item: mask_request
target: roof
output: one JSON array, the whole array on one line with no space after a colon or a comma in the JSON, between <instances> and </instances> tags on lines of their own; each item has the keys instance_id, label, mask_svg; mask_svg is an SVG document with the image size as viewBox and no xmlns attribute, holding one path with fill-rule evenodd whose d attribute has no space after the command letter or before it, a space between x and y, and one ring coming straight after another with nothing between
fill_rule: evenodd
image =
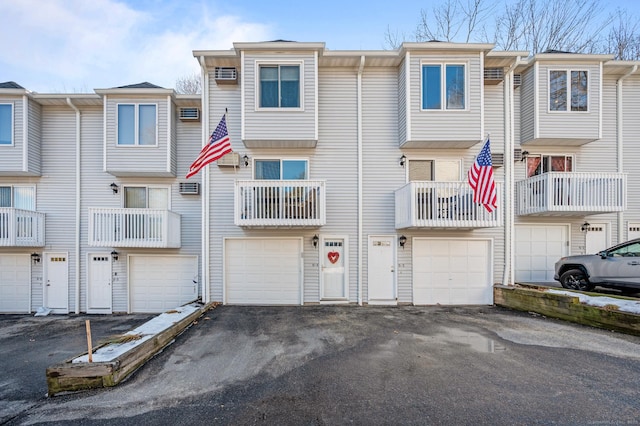
<instances>
[{"instance_id":1,"label":"roof","mask_svg":"<svg viewBox=\"0 0 640 426\"><path fill-rule=\"evenodd\" d=\"M0 89L24 89L23 87L16 83L12 81L10 81L6 82L0 83Z\"/></svg>"},{"instance_id":2,"label":"roof","mask_svg":"<svg viewBox=\"0 0 640 426\"><path fill-rule=\"evenodd\" d=\"M164 89L163 87L155 85L151 83L147 82L143 82L141 83L140 83L128 85L116 87L113 89L142 89L140 88L147 89Z\"/></svg>"}]
</instances>

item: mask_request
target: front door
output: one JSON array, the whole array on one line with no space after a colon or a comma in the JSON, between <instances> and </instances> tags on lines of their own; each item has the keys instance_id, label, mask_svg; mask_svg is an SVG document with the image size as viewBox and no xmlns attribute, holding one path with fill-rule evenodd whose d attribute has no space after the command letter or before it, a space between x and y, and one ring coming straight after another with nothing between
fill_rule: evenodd
<instances>
[{"instance_id":1,"label":"front door","mask_svg":"<svg viewBox=\"0 0 640 426\"><path fill-rule=\"evenodd\" d=\"M68 253L45 253L45 280L44 303L47 308L51 309L53 313L68 313Z\"/></svg>"},{"instance_id":2,"label":"front door","mask_svg":"<svg viewBox=\"0 0 640 426\"><path fill-rule=\"evenodd\" d=\"M603 250L604 250L610 246L608 238L607 225L604 223L590 224L585 231L585 254L595 254Z\"/></svg>"},{"instance_id":3,"label":"front door","mask_svg":"<svg viewBox=\"0 0 640 426\"><path fill-rule=\"evenodd\" d=\"M348 298L346 281L346 269L345 240L342 238L328 238L322 240L322 257L320 261L322 270L321 279L321 300L345 300Z\"/></svg>"},{"instance_id":4,"label":"front door","mask_svg":"<svg viewBox=\"0 0 640 426\"><path fill-rule=\"evenodd\" d=\"M383 304L388 305L397 303L395 287L395 236L370 236L368 240L368 297L367 299L369 304Z\"/></svg>"},{"instance_id":5,"label":"front door","mask_svg":"<svg viewBox=\"0 0 640 426\"><path fill-rule=\"evenodd\" d=\"M112 301L111 258L109 253L91 253L87 256L89 257L87 277L88 275L87 310L88 313L102 313L107 314L112 313Z\"/></svg>"}]
</instances>

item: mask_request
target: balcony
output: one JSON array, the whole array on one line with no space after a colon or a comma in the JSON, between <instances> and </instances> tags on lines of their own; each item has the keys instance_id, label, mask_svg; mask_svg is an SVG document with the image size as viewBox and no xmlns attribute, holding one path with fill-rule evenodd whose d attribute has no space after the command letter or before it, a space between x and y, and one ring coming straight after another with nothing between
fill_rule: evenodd
<instances>
[{"instance_id":1,"label":"balcony","mask_svg":"<svg viewBox=\"0 0 640 426\"><path fill-rule=\"evenodd\" d=\"M474 203L472 190L467 182L449 182L415 181L407 184L395 191L395 211L396 229L421 228L463 229L484 228L502 226L502 184L496 183L498 199L498 208L490 214L482 205Z\"/></svg>"},{"instance_id":2,"label":"balcony","mask_svg":"<svg viewBox=\"0 0 640 426\"><path fill-rule=\"evenodd\" d=\"M45 244L45 214L34 211L4 207L0 209L0 246L5 247L43 247Z\"/></svg>"},{"instance_id":3,"label":"balcony","mask_svg":"<svg viewBox=\"0 0 640 426\"><path fill-rule=\"evenodd\" d=\"M547 172L516 183L517 209L517 215L561 216L582 216L588 214L598 214L623 211L626 209L626 202L627 182L626 175L621 173L587 173L565 172Z\"/></svg>"},{"instance_id":4,"label":"balcony","mask_svg":"<svg viewBox=\"0 0 640 426\"><path fill-rule=\"evenodd\" d=\"M252 180L248 181L235 181L235 201L234 216L236 225L246 227L316 227L326 225L325 181L311 180Z\"/></svg>"},{"instance_id":5,"label":"balcony","mask_svg":"<svg viewBox=\"0 0 640 426\"><path fill-rule=\"evenodd\" d=\"M100 247L163 248L179 248L181 244L181 222L179 214L167 210L136 208L89 208L89 246Z\"/></svg>"}]
</instances>

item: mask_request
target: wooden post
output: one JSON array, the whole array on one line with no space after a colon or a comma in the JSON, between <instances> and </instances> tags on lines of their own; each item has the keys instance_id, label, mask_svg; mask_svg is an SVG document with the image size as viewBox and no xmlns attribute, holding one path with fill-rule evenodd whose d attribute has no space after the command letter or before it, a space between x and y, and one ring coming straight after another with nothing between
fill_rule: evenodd
<instances>
[{"instance_id":1,"label":"wooden post","mask_svg":"<svg viewBox=\"0 0 640 426\"><path fill-rule=\"evenodd\" d=\"M90 364L93 360L92 359L92 341L91 337L90 320L87 319L85 322L86 326L86 330L88 349L88 361Z\"/></svg>"}]
</instances>

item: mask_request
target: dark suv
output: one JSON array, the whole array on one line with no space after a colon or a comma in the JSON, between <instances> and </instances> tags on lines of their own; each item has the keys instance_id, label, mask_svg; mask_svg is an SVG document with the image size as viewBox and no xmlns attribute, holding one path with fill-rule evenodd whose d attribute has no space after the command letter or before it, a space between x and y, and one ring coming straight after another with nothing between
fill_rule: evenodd
<instances>
[{"instance_id":1,"label":"dark suv","mask_svg":"<svg viewBox=\"0 0 640 426\"><path fill-rule=\"evenodd\" d=\"M564 257L556 262L554 279L559 281L564 288L588 291L596 286L618 289L626 293L640 292L640 239L635 239L617 245L602 251L594 255L579 255Z\"/></svg>"}]
</instances>

